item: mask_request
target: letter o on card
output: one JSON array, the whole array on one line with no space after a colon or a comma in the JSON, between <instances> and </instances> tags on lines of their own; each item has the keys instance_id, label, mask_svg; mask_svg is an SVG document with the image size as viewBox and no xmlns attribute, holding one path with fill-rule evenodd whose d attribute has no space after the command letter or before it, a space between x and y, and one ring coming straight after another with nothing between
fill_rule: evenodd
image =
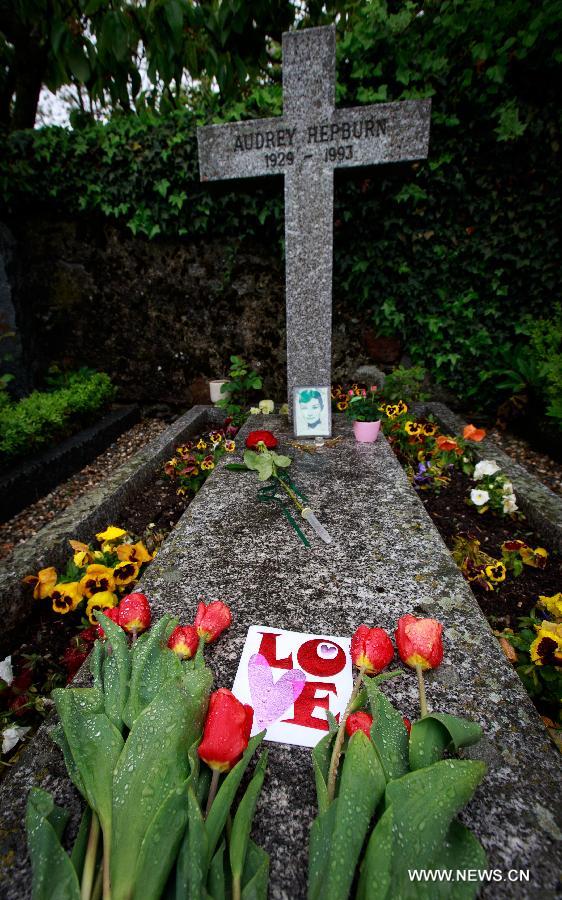
<instances>
[{"instance_id":1,"label":"letter o on card","mask_svg":"<svg viewBox=\"0 0 562 900\"><path fill-rule=\"evenodd\" d=\"M302 669L314 676L330 677L342 671L346 664L346 655L342 648L332 642L321 639L313 639L302 644L297 655L298 663Z\"/></svg>"}]
</instances>

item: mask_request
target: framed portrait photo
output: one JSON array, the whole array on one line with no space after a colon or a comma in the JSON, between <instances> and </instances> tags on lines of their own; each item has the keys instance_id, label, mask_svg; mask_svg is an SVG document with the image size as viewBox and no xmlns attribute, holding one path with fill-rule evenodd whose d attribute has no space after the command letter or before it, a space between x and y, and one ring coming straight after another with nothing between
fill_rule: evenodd
<instances>
[{"instance_id":1,"label":"framed portrait photo","mask_svg":"<svg viewBox=\"0 0 562 900\"><path fill-rule=\"evenodd\" d=\"M331 394L329 386L300 386L294 388L293 399L293 419L295 436L300 438L331 437Z\"/></svg>"}]
</instances>

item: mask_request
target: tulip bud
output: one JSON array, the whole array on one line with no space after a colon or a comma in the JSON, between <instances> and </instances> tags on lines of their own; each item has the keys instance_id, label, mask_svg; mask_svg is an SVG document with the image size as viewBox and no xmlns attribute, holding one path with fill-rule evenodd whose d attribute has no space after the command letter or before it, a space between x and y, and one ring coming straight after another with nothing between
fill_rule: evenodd
<instances>
[{"instance_id":1,"label":"tulip bud","mask_svg":"<svg viewBox=\"0 0 562 900\"><path fill-rule=\"evenodd\" d=\"M182 659L189 659L193 657L197 650L199 642L199 638L196 628L192 625L186 626L177 626L173 631L169 638L167 646Z\"/></svg>"},{"instance_id":2,"label":"tulip bud","mask_svg":"<svg viewBox=\"0 0 562 900\"><path fill-rule=\"evenodd\" d=\"M411 728L412 728L411 722L407 717L403 717L403 722L408 733L408 736L411 732Z\"/></svg>"},{"instance_id":3,"label":"tulip bud","mask_svg":"<svg viewBox=\"0 0 562 900\"><path fill-rule=\"evenodd\" d=\"M118 608L119 612L118 624L126 631L130 633L137 634L143 632L150 626L151 618L151 613L148 600L144 594L140 593L131 593L123 598Z\"/></svg>"},{"instance_id":4,"label":"tulip bud","mask_svg":"<svg viewBox=\"0 0 562 900\"><path fill-rule=\"evenodd\" d=\"M221 601L213 601L207 605L203 602L199 602L194 624L198 635L207 643L215 641L224 630L229 627L232 621L232 615L228 606Z\"/></svg>"},{"instance_id":5,"label":"tulip bud","mask_svg":"<svg viewBox=\"0 0 562 900\"><path fill-rule=\"evenodd\" d=\"M253 710L251 706L242 704L229 690L221 688L210 695L209 708L205 724L203 738L198 749L199 755L209 767L219 772L227 772L239 761L248 744L253 720Z\"/></svg>"},{"instance_id":6,"label":"tulip bud","mask_svg":"<svg viewBox=\"0 0 562 900\"><path fill-rule=\"evenodd\" d=\"M371 727L373 723L373 717L364 711L358 711L349 715L346 722L345 728L348 735L350 738L357 730L362 730L370 740L371 734Z\"/></svg>"},{"instance_id":7,"label":"tulip bud","mask_svg":"<svg viewBox=\"0 0 562 900\"><path fill-rule=\"evenodd\" d=\"M119 618L119 609L116 607L112 608L106 608L100 611L110 619L116 624L120 625ZM98 639L105 640L106 635L101 624L99 622L96 627L96 631Z\"/></svg>"},{"instance_id":8,"label":"tulip bud","mask_svg":"<svg viewBox=\"0 0 562 900\"><path fill-rule=\"evenodd\" d=\"M386 632L380 628L370 628L363 623L356 631L351 640L351 656L354 664L359 668L364 668L365 674L372 675L378 673L390 663L394 656L394 648L390 639Z\"/></svg>"},{"instance_id":9,"label":"tulip bud","mask_svg":"<svg viewBox=\"0 0 562 900\"><path fill-rule=\"evenodd\" d=\"M265 430L256 430L249 433L245 442L247 448L255 450L260 442L264 443L268 449L272 449L276 447L278 442L272 432Z\"/></svg>"},{"instance_id":10,"label":"tulip bud","mask_svg":"<svg viewBox=\"0 0 562 900\"><path fill-rule=\"evenodd\" d=\"M414 669L418 664L422 670L436 668L441 662L443 657L442 632L442 625L434 619L428 618L417 618L409 613L399 619L395 634L396 642L401 660Z\"/></svg>"}]
</instances>

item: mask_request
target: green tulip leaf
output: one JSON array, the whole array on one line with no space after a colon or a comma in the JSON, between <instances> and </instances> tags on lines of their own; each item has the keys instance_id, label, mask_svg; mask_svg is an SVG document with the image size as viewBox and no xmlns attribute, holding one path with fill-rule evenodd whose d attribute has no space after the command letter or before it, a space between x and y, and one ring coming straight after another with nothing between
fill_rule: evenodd
<instances>
[{"instance_id":1,"label":"green tulip leaf","mask_svg":"<svg viewBox=\"0 0 562 900\"><path fill-rule=\"evenodd\" d=\"M482 729L480 725L472 721L446 714L434 713L427 716L413 723L409 741L409 752L410 768L414 770L426 767L441 759L447 749L457 750L461 747L473 745L479 741L482 735Z\"/></svg>"},{"instance_id":2,"label":"green tulip leaf","mask_svg":"<svg viewBox=\"0 0 562 900\"><path fill-rule=\"evenodd\" d=\"M328 809L328 798L327 785L328 775L332 752L332 747L335 737L335 733L329 732L317 743L312 752L312 759L315 778L318 810L320 815Z\"/></svg>"},{"instance_id":3,"label":"green tulip leaf","mask_svg":"<svg viewBox=\"0 0 562 900\"><path fill-rule=\"evenodd\" d=\"M187 872L188 880L186 896L193 900L204 900L206 894L205 887L209 863L208 859L209 855L208 849L209 845L206 825L194 792L191 786L188 790L188 813L189 821L187 835L187 843L188 865Z\"/></svg>"},{"instance_id":4,"label":"green tulip leaf","mask_svg":"<svg viewBox=\"0 0 562 900\"><path fill-rule=\"evenodd\" d=\"M181 677L166 682L153 700L137 717L115 769L113 781L113 809L112 860L112 900L130 896L134 889L134 875L142 842L164 798L168 796L186 780L189 774L187 750L201 736L212 680L211 671L205 669L183 673Z\"/></svg>"},{"instance_id":5,"label":"green tulip leaf","mask_svg":"<svg viewBox=\"0 0 562 900\"><path fill-rule=\"evenodd\" d=\"M241 883L252 823L257 803L264 779L267 762L268 752L264 750L257 765L253 776L238 806L233 823L229 843L229 855L232 878Z\"/></svg>"},{"instance_id":6,"label":"green tulip leaf","mask_svg":"<svg viewBox=\"0 0 562 900\"><path fill-rule=\"evenodd\" d=\"M435 867L443 852L453 819L471 798L486 771L485 763L471 760L441 760L426 768L417 770L387 784L385 795L385 810L372 832L365 854L359 883L358 896L361 900L393 900L397 897L408 896L417 897L408 874L408 870Z\"/></svg>"},{"instance_id":7,"label":"green tulip leaf","mask_svg":"<svg viewBox=\"0 0 562 900\"><path fill-rule=\"evenodd\" d=\"M79 880L81 879L87 848L89 833L92 820L92 812L90 808L86 807L82 816L78 832L73 847L70 858L76 872Z\"/></svg>"},{"instance_id":8,"label":"green tulip leaf","mask_svg":"<svg viewBox=\"0 0 562 900\"><path fill-rule=\"evenodd\" d=\"M381 763L387 781L400 778L409 771L408 758L408 733L403 721L403 717L394 707L382 692L374 680L367 677L364 680L373 718L373 724L371 730L371 737Z\"/></svg>"},{"instance_id":9,"label":"green tulip leaf","mask_svg":"<svg viewBox=\"0 0 562 900\"><path fill-rule=\"evenodd\" d=\"M213 857L209 866L208 883L208 894L215 900L226 900L225 852L225 841L223 840L220 844Z\"/></svg>"},{"instance_id":10,"label":"green tulip leaf","mask_svg":"<svg viewBox=\"0 0 562 900\"><path fill-rule=\"evenodd\" d=\"M242 881L242 886L241 900L267 900L268 894L269 868L269 857L267 853L253 841L249 839Z\"/></svg>"},{"instance_id":11,"label":"green tulip leaf","mask_svg":"<svg viewBox=\"0 0 562 900\"><path fill-rule=\"evenodd\" d=\"M209 862L216 849L242 777L255 751L265 736L265 729L250 740L241 760L237 763L227 775L220 787L213 802L206 820L206 825L209 842Z\"/></svg>"},{"instance_id":12,"label":"green tulip leaf","mask_svg":"<svg viewBox=\"0 0 562 900\"><path fill-rule=\"evenodd\" d=\"M141 844L134 879L135 883L142 892L142 900L159 900L178 853L188 819L188 807L187 794L189 778L183 784L173 789L161 806L154 817Z\"/></svg>"},{"instance_id":13,"label":"green tulip leaf","mask_svg":"<svg viewBox=\"0 0 562 900\"><path fill-rule=\"evenodd\" d=\"M106 616L100 611L96 611L95 616L98 622L102 623L106 638L102 660L102 674L105 710L110 720L117 729L123 731L123 714L128 698L131 663L126 633L123 629Z\"/></svg>"},{"instance_id":14,"label":"green tulip leaf","mask_svg":"<svg viewBox=\"0 0 562 900\"><path fill-rule=\"evenodd\" d=\"M324 861L324 873L321 900L339 900L348 896L354 877L355 870L368 829L376 808L385 791L386 781L384 772L375 749L367 736L359 729L349 740L343 764L337 799L337 815L334 823L330 853Z\"/></svg>"},{"instance_id":15,"label":"green tulip leaf","mask_svg":"<svg viewBox=\"0 0 562 900\"><path fill-rule=\"evenodd\" d=\"M72 782L83 797L87 800L86 789L77 766L72 755L69 744L66 738L62 724L59 723L49 731L50 736L54 743L62 750L68 774Z\"/></svg>"},{"instance_id":16,"label":"green tulip leaf","mask_svg":"<svg viewBox=\"0 0 562 900\"><path fill-rule=\"evenodd\" d=\"M112 724L104 710L104 698L96 688L66 688L54 690L52 694L63 728L69 752L73 760L73 767L77 769L85 797L89 805L98 815L103 832L106 837L111 833L113 781L113 770L124 746L123 737L117 728Z\"/></svg>"},{"instance_id":17,"label":"green tulip leaf","mask_svg":"<svg viewBox=\"0 0 562 900\"><path fill-rule=\"evenodd\" d=\"M327 862L331 852L332 838L337 816L338 797L330 804L326 811L315 818L310 829L309 842L308 873L308 890L307 894L308 900L319 900L323 895L323 889Z\"/></svg>"},{"instance_id":18,"label":"green tulip leaf","mask_svg":"<svg viewBox=\"0 0 562 900\"><path fill-rule=\"evenodd\" d=\"M152 628L142 643L137 640L133 653L128 701L123 714L124 721L131 729L138 717L157 695L168 680L182 676L182 663L178 656L166 647L167 641L177 622L172 617L165 615Z\"/></svg>"},{"instance_id":19,"label":"green tulip leaf","mask_svg":"<svg viewBox=\"0 0 562 900\"><path fill-rule=\"evenodd\" d=\"M27 802L26 819L27 838L33 873L32 894L34 900L80 900L80 888L76 871L70 858L61 845L60 840L69 815L66 811L56 806L50 794L34 786L30 791Z\"/></svg>"},{"instance_id":20,"label":"green tulip leaf","mask_svg":"<svg viewBox=\"0 0 562 900\"><path fill-rule=\"evenodd\" d=\"M96 640L89 659L89 665L93 680L93 686L103 692L103 663L105 651L101 640Z\"/></svg>"}]
</instances>

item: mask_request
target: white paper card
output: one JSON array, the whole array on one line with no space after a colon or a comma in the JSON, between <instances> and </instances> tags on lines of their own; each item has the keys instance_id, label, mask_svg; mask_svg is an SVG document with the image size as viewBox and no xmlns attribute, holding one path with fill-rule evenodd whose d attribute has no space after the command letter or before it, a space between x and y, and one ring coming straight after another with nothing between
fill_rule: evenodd
<instances>
[{"instance_id":1,"label":"white paper card","mask_svg":"<svg viewBox=\"0 0 562 900\"><path fill-rule=\"evenodd\" d=\"M253 624L248 631L233 687L233 694L243 703L251 705L254 710L253 735L267 728L266 740L308 747L314 747L328 731L327 709L338 718L342 716L352 691L353 679L349 637L338 637L295 632Z\"/></svg>"}]
</instances>

